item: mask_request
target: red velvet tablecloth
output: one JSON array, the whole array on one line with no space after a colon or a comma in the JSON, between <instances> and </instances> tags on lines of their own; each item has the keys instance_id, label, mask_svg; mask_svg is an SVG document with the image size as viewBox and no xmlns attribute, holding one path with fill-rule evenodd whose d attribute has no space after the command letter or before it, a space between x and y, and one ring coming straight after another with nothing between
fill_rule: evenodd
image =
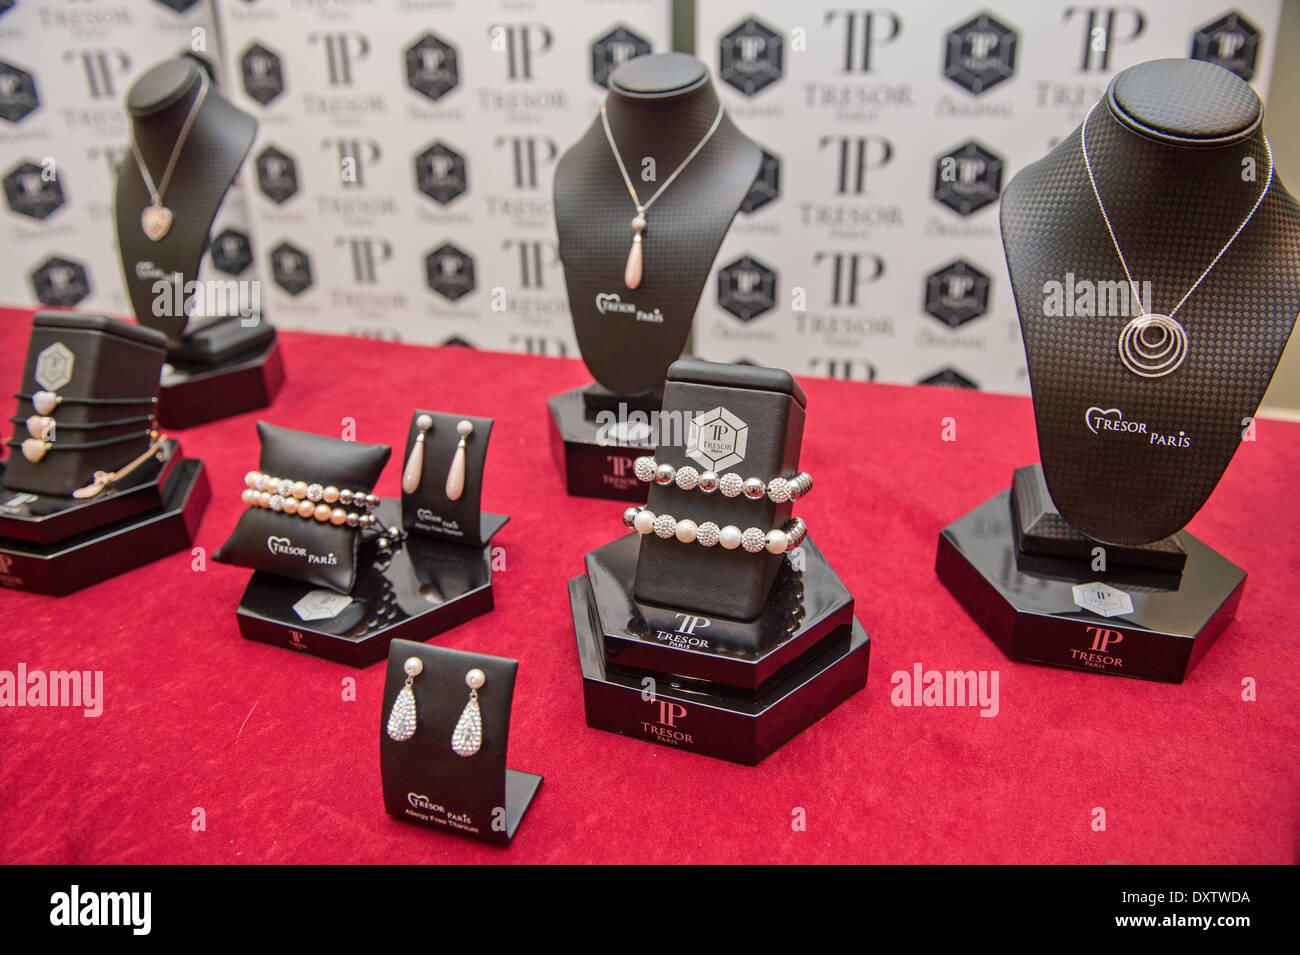
<instances>
[{"instance_id":1,"label":"red velvet tablecloth","mask_svg":"<svg viewBox=\"0 0 1300 955\"><path fill-rule=\"evenodd\" d=\"M409 412L416 405L495 417L483 505L514 518L500 536L507 567L494 577L496 610L434 639L438 644L519 659L508 764L546 778L511 847L503 850L397 821L382 809L378 748L383 666L357 670L240 638L234 611L250 572L180 553L62 599L0 590L0 668L103 670L105 703L101 717L55 708L0 708L0 862L809 862L1286 863L1296 861L1300 810L1300 647L1296 590L1300 575L1295 489L1300 467L1300 426L1264 420L1190 529L1250 572L1237 618L1181 686L1015 663L1004 657L935 578L933 565L940 528L1007 486L1014 467L1037 459L1030 401L947 389L805 380L809 411L802 462L819 486L797 509L852 592L873 644L867 688L753 769L587 728L566 581L582 570L582 554L622 533L620 503L566 497L548 443L546 396L588 381L580 362L285 333L286 385L272 408L178 433L186 455L205 459L215 491L197 540L210 556L237 521L242 475L257 462L256 419L333 435L354 418L357 439L396 448L377 490L397 496ZM974 708L894 707L890 674L923 668L999 671L999 711L989 719ZM0 383L19 380L31 313L0 310ZM957 441L940 439L947 417L956 421ZM344 700L344 681L356 678L356 701ZM1257 699L1242 699L1245 679L1256 681Z\"/></svg>"}]
</instances>

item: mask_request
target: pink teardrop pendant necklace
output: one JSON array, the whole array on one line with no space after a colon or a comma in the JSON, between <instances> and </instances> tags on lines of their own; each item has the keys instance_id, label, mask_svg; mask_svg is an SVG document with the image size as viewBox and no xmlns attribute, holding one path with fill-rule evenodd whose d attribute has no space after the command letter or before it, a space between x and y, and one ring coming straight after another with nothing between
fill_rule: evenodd
<instances>
[{"instance_id":1,"label":"pink teardrop pendant necklace","mask_svg":"<svg viewBox=\"0 0 1300 955\"><path fill-rule=\"evenodd\" d=\"M209 84L205 74L200 70L200 88L178 134L161 177L156 186L137 144L132 140L131 151L151 198L150 204L143 209L141 216L142 230L151 241L158 242L167 235L173 223L173 213L164 203L165 194L192 126L207 95Z\"/></svg>"},{"instance_id":2,"label":"pink teardrop pendant necklace","mask_svg":"<svg viewBox=\"0 0 1300 955\"><path fill-rule=\"evenodd\" d=\"M722 104L719 103L718 112L707 132L672 173L643 204L640 200L614 139L606 113L606 107L602 104L600 110L603 129L628 191L638 211L630 223L634 234L625 270L624 279L627 288L634 289L641 283L643 268L642 234L647 226L646 212L704 147L718 128L724 115Z\"/></svg>"}]
</instances>

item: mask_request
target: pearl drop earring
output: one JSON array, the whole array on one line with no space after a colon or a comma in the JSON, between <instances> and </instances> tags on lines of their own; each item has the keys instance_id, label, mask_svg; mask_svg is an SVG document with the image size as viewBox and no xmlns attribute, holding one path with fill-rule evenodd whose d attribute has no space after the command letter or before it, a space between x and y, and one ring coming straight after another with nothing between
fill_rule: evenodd
<instances>
[{"instance_id":1,"label":"pearl drop earring","mask_svg":"<svg viewBox=\"0 0 1300 955\"><path fill-rule=\"evenodd\" d=\"M418 415L415 423L418 431L414 444L403 471L402 486L403 491L408 494L414 494L421 483L426 432L433 426L433 419L427 414Z\"/></svg>"},{"instance_id":2,"label":"pearl drop earring","mask_svg":"<svg viewBox=\"0 0 1300 955\"><path fill-rule=\"evenodd\" d=\"M456 754L463 757L469 757L478 752L482 743L482 723L477 691L485 682L485 674L481 669L473 668L467 672L465 680L470 689L469 699L460 716L452 736L451 747Z\"/></svg>"},{"instance_id":3,"label":"pearl drop earring","mask_svg":"<svg viewBox=\"0 0 1300 955\"><path fill-rule=\"evenodd\" d=\"M466 457L465 447L467 437L473 432L473 423L468 420L461 420L457 425L457 432L461 436L447 478L445 488L446 496L453 501L458 500L463 494L465 483Z\"/></svg>"},{"instance_id":4,"label":"pearl drop earring","mask_svg":"<svg viewBox=\"0 0 1300 955\"><path fill-rule=\"evenodd\" d=\"M403 687L396 698L387 723L387 734L393 741L402 742L410 739L416 731L416 706L412 690L413 679L422 672L423 664L419 658L413 656L406 660L403 667L407 676Z\"/></svg>"}]
</instances>

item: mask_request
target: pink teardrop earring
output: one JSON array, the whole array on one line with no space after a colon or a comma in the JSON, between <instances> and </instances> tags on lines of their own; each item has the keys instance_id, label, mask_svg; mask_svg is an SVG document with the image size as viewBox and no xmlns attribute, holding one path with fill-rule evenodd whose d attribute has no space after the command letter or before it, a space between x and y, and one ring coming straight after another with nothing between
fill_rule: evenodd
<instances>
[{"instance_id":1,"label":"pink teardrop earring","mask_svg":"<svg viewBox=\"0 0 1300 955\"><path fill-rule=\"evenodd\" d=\"M467 420L461 420L456 427L460 438L447 478L445 488L446 496L454 502L462 496L465 484L466 458L466 440L473 430L473 423Z\"/></svg>"},{"instance_id":2,"label":"pink teardrop earring","mask_svg":"<svg viewBox=\"0 0 1300 955\"><path fill-rule=\"evenodd\" d=\"M422 479L422 473L426 432L433 426L433 419L427 414L418 415L415 423L418 431L413 447L404 468L402 480L402 490L408 494L414 494L418 489Z\"/></svg>"}]
</instances>

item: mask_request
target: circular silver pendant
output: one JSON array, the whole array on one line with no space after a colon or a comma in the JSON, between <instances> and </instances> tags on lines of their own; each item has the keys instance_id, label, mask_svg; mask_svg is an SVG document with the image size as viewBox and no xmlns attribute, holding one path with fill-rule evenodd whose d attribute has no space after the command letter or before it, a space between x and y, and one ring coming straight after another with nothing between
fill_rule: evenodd
<instances>
[{"instance_id":1,"label":"circular silver pendant","mask_svg":"<svg viewBox=\"0 0 1300 955\"><path fill-rule=\"evenodd\" d=\"M1133 373L1143 377L1152 378L1161 377L1171 373L1181 365L1187 354L1188 343L1185 329L1178 321L1166 315L1151 313L1131 319L1119 335L1118 350L1122 363Z\"/></svg>"}]
</instances>

